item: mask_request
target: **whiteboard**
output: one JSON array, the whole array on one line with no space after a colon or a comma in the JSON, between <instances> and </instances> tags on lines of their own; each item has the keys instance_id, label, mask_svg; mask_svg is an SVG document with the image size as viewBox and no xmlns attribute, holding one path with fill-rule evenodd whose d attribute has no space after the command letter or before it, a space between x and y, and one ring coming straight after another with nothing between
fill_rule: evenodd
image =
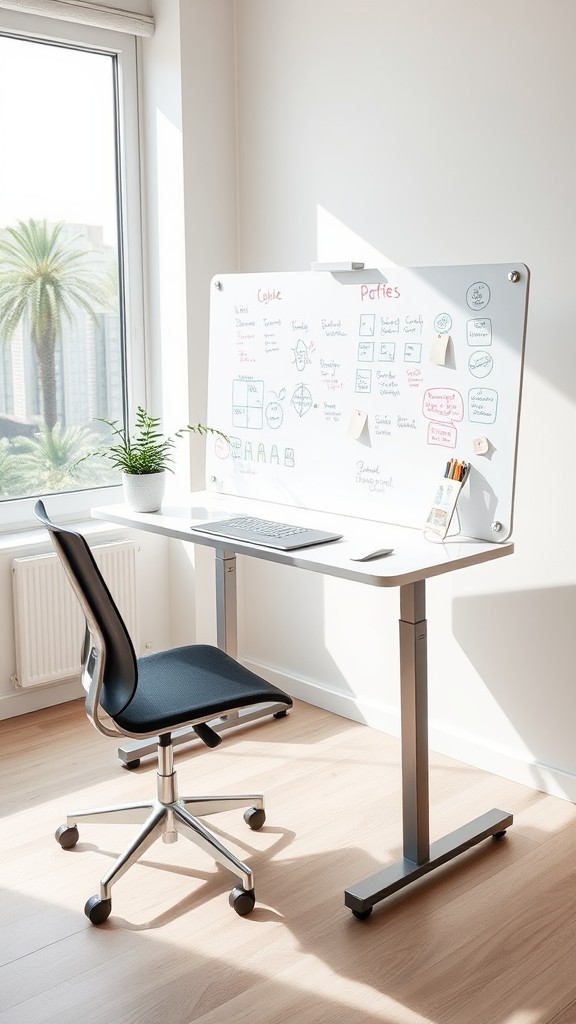
<instances>
[{"instance_id":1,"label":"whiteboard","mask_svg":"<svg viewBox=\"0 0 576 1024\"><path fill-rule=\"evenodd\" d=\"M207 489L313 509L327 510L384 522L423 528L450 457L469 462L472 467L458 504L460 530L465 536L502 541L511 533L529 274L524 264L471 266L217 275L211 282L208 402L208 422L228 436L209 440L206 465Z\"/></svg>"}]
</instances>

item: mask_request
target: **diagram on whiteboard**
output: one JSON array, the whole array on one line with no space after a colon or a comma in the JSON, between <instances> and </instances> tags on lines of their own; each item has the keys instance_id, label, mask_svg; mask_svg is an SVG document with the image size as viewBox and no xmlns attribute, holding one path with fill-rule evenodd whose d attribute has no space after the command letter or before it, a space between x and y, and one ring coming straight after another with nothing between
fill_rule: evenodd
<instances>
[{"instance_id":1,"label":"diagram on whiteboard","mask_svg":"<svg viewBox=\"0 0 576 1024\"><path fill-rule=\"evenodd\" d=\"M450 457L471 461L472 471L459 505L471 536L484 536L497 518L506 526L511 513L529 274L523 264L474 267L396 268L340 274L318 271L307 273L223 275L212 290L210 324L209 420L229 437L208 444L207 471L221 490L308 507L338 509L346 513L419 527Z\"/></svg>"},{"instance_id":2,"label":"diagram on whiteboard","mask_svg":"<svg viewBox=\"0 0 576 1024\"><path fill-rule=\"evenodd\" d=\"M296 388L292 396L291 403L296 413L299 417L303 417L312 409L313 403L311 391L305 384L299 384Z\"/></svg>"},{"instance_id":3,"label":"diagram on whiteboard","mask_svg":"<svg viewBox=\"0 0 576 1024\"><path fill-rule=\"evenodd\" d=\"M232 422L235 427L243 427L247 429L261 429L263 425L264 381L238 379L233 381L232 410Z\"/></svg>"}]
</instances>

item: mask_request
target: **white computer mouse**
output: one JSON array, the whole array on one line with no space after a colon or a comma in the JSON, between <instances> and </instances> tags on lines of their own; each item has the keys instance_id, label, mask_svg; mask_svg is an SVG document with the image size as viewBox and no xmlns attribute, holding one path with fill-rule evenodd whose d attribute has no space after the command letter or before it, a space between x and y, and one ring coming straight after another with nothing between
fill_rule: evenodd
<instances>
[{"instance_id":1,"label":"white computer mouse","mask_svg":"<svg viewBox=\"0 0 576 1024\"><path fill-rule=\"evenodd\" d=\"M391 553L394 549L386 547L362 545L352 550L349 556L350 560L361 561L368 561Z\"/></svg>"}]
</instances>

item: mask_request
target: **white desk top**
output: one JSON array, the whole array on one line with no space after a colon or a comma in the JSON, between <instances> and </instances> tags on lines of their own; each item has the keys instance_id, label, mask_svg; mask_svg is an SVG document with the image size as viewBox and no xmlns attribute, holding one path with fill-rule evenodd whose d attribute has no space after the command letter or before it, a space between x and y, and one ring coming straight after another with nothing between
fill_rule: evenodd
<instances>
[{"instance_id":1,"label":"white desk top","mask_svg":"<svg viewBox=\"0 0 576 1024\"><path fill-rule=\"evenodd\" d=\"M439 543L427 540L419 530L289 506L200 490L171 504L168 498L161 511L154 513L136 513L124 504L94 508L91 515L95 518L219 549L318 572L380 587L400 586L511 554L514 549L512 542L494 543L456 536ZM194 532L194 524L229 517L236 514L248 515L343 533L342 540L287 552ZM381 545L395 549L391 554L365 562L352 561L349 556L361 545Z\"/></svg>"}]
</instances>

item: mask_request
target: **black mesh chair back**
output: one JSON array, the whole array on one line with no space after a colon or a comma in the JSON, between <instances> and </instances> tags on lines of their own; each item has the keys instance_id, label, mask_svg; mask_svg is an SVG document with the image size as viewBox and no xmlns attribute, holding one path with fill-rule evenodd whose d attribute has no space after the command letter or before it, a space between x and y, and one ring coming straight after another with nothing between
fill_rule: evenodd
<instances>
[{"instance_id":1,"label":"black mesh chair back","mask_svg":"<svg viewBox=\"0 0 576 1024\"><path fill-rule=\"evenodd\" d=\"M54 546L82 608L85 618L88 632L84 649L85 657L94 657L94 652L88 649L89 642L105 652L99 696L99 704L109 716L113 717L125 709L133 696L137 685L137 665L135 652L127 629L83 535L55 524L49 519L43 502L39 500L35 507L35 514L49 532Z\"/></svg>"}]
</instances>

